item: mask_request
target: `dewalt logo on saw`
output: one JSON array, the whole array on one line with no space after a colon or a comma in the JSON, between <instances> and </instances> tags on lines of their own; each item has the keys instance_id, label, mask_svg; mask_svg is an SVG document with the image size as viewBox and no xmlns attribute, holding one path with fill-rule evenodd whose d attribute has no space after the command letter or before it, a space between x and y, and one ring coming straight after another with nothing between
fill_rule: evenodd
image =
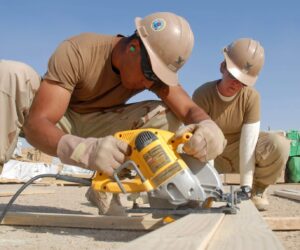
<instances>
[{"instance_id":1,"label":"dewalt logo on saw","mask_svg":"<svg viewBox=\"0 0 300 250\"><path fill-rule=\"evenodd\" d=\"M165 166L171 162L171 160L161 145L157 145L146 153L144 156L144 158L153 173L156 173L157 171ZM182 169L178 162L175 162L166 168L157 175L156 176L152 178L152 182L157 186L158 186L182 170Z\"/></svg>"},{"instance_id":2,"label":"dewalt logo on saw","mask_svg":"<svg viewBox=\"0 0 300 250\"><path fill-rule=\"evenodd\" d=\"M158 175L152 179L152 182L157 186L161 185L163 183L170 178L179 172L183 170L179 164L177 163L179 162L175 162L175 163L171 165L166 169L163 171Z\"/></svg>"},{"instance_id":3,"label":"dewalt logo on saw","mask_svg":"<svg viewBox=\"0 0 300 250\"><path fill-rule=\"evenodd\" d=\"M169 163L170 161L170 159L166 153L163 149L161 145L157 145L146 153L145 152L144 158L148 165L152 171L154 173L162 167Z\"/></svg>"}]
</instances>

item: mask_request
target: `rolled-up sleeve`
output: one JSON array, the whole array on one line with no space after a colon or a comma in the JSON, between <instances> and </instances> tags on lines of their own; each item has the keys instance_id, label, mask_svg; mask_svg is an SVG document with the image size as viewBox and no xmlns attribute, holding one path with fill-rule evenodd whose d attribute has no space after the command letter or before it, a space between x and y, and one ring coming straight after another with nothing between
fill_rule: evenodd
<instances>
[{"instance_id":1,"label":"rolled-up sleeve","mask_svg":"<svg viewBox=\"0 0 300 250\"><path fill-rule=\"evenodd\" d=\"M57 84L71 92L72 92L77 83L80 81L82 74L83 67L80 52L76 48L70 41L66 40L67 41L62 42L55 51L50 58L48 64L48 68L46 73L43 78L47 80L53 81Z\"/></svg>"}]
</instances>

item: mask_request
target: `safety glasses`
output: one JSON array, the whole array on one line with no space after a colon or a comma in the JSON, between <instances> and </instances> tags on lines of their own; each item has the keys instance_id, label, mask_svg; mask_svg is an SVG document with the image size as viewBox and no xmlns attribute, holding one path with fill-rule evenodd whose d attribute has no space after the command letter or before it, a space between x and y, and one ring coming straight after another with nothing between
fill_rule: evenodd
<instances>
[{"instance_id":1,"label":"safety glasses","mask_svg":"<svg viewBox=\"0 0 300 250\"><path fill-rule=\"evenodd\" d=\"M139 40L140 46L141 64L141 68L144 75L147 80L153 81L157 83L162 82L155 74L152 69L150 59L145 47L142 42L140 38Z\"/></svg>"},{"instance_id":2,"label":"safety glasses","mask_svg":"<svg viewBox=\"0 0 300 250\"><path fill-rule=\"evenodd\" d=\"M244 86L242 87L247 87L247 85L246 85L241 82L230 73L226 67L225 68L227 72L228 77L233 80L237 81L242 85Z\"/></svg>"}]
</instances>

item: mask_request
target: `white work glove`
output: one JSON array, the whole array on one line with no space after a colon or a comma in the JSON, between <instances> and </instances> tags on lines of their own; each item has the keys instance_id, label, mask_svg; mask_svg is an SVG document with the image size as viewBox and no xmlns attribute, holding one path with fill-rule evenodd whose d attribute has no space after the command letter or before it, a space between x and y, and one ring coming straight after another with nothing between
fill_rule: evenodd
<instances>
[{"instance_id":1,"label":"white work glove","mask_svg":"<svg viewBox=\"0 0 300 250\"><path fill-rule=\"evenodd\" d=\"M66 164L74 165L96 171L100 171L112 177L114 169L115 169L125 162L126 157L130 152L130 147L127 143L112 136L108 136L101 138L89 138L85 139L72 135L67 134L62 137L59 142L57 148L57 154L61 161Z\"/></svg>"},{"instance_id":2,"label":"white work glove","mask_svg":"<svg viewBox=\"0 0 300 250\"><path fill-rule=\"evenodd\" d=\"M185 133L189 132L193 133L193 135L188 142L183 145L183 149L185 153L192 156L196 158L202 162L206 162L215 158L222 153L227 143L227 142L221 130L214 121L210 120L205 120L195 124L191 124L184 127L180 129L176 132L176 137L181 137Z\"/></svg>"}]
</instances>

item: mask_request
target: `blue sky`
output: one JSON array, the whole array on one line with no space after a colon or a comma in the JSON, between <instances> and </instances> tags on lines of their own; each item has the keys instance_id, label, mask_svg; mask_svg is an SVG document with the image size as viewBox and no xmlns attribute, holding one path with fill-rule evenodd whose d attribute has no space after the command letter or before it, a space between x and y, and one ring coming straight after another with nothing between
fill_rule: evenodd
<instances>
[{"instance_id":1,"label":"blue sky","mask_svg":"<svg viewBox=\"0 0 300 250\"><path fill-rule=\"evenodd\" d=\"M195 38L195 45L191 56L189 60L179 73L181 83L190 95L200 85L206 82L220 77L219 64L223 59L222 48L237 38L250 37L260 41L265 48L266 58L265 64L255 88L260 92L262 101L262 117L261 122L263 131L269 128L276 130L300 129L300 83L298 75L300 68L300 1L265 1L261 0L245 1L218 1L214 0L206 1L197 0L193 1L124 1L119 0L109 1L70 0L33 1L1 0L0 5L0 58L23 61L34 67L41 75L45 73L49 57L60 42L70 36L84 32L93 32L107 34L119 34L130 35L134 30L134 18L138 16L143 17L151 13L159 11L169 11L185 17L189 22L193 30ZM157 98L152 94L146 90L131 101Z\"/></svg>"}]
</instances>

